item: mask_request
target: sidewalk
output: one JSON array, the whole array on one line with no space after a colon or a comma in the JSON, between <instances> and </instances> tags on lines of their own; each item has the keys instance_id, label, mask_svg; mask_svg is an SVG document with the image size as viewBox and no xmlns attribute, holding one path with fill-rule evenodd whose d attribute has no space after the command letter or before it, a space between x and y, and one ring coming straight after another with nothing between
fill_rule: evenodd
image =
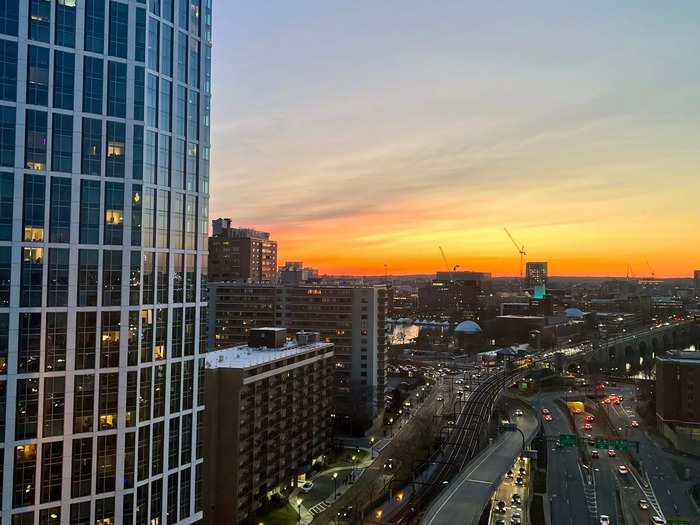
<instances>
[{"instance_id":1,"label":"sidewalk","mask_svg":"<svg viewBox=\"0 0 700 525\"><path fill-rule=\"evenodd\" d=\"M296 500L301 497L302 501L300 508L301 524L308 525L313 520L315 516L325 510L336 500L350 488L363 474L368 467L373 463L376 458L371 458L371 452L369 448L359 448L368 453L367 457L361 462L354 466L335 467L319 472L311 478L311 481L321 476L331 476L336 472L338 473L337 484L335 495L331 494L322 501L309 508L304 505L304 499L305 495L298 487L293 490L289 497L289 503L296 511L297 507Z\"/></svg>"}]
</instances>

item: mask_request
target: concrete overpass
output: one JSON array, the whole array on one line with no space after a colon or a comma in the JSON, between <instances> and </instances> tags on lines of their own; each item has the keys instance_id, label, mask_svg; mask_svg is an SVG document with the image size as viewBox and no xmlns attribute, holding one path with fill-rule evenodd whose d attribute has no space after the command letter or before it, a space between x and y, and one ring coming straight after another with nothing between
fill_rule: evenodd
<instances>
[{"instance_id":1,"label":"concrete overpass","mask_svg":"<svg viewBox=\"0 0 700 525\"><path fill-rule=\"evenodd\" d=\"M566 349L556 352L559 363L565 367L572 364L585 364L590 367L616 368L623 373L635 372L649 367L653 364L655 357L671 349L686 348L692 345L700 346L700 323L694 320L683 320L657 324L640 330L619 334L615 337L600 339L586 345L580 345L575 349Z\"/></svg>"}]
</instances>

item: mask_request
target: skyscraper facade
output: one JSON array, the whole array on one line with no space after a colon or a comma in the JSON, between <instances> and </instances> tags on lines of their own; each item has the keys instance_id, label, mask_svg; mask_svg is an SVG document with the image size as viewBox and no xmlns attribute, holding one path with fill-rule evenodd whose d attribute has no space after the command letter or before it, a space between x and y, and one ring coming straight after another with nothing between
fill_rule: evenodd
<instances>
[{"instance_id":1,"label":"skyscraper facade","mask_svg":"<svg viewBox=\"0 0 700 525\"><path fill-rule=\"evenodd\" d=\"M530 288L534 288L538 286L542 286L546 287L548 283L548 262L526 262L526 287Z\"/></svg>"},{"instance_id":2,"label":"skyscraper facade","mask_svg":"<svg viewBox=\"0 0 700 525\"><path fill-rule=\"evenodd\" d=\"M211 0L0 0L0 411L1 523L26 524L102 524L193 523L201 518L201 440L204 358L207 336L207 254L211 64Z\"/></svg>"}]
</instances>

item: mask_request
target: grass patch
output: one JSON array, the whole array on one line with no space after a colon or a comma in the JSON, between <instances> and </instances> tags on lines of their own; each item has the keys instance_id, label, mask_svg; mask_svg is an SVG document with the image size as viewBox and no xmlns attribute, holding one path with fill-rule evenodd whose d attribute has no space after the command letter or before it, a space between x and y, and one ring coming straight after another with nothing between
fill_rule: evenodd
<instances>
[{"instance_id":1,"label":"grass patch","mask_svg":"<svg viewBox=\"0 0 700 525\"><path fill-rule=\"evenodd\" d=\"M353 447L352 449L343 449L339 451L335 451L327 456L327 459L325 465L327 468L350 467L354 464L357 465L368 458L368 452L361 449L359 455ZM355 462L351 459L354 455L356 458Z\"/></svg>"},{"instance_id":2,"label":"grass patch","mask_svg":"<svg viewBox=\"0 0 700 525\"><path fill-rule=\"evenodd\" d=\"M298 512L291 505L287 504L282 507L271 511L263 515L256 517L256 523L262 523L265 525L292 525L298 522Z\"/></svg>"}]
</instances>

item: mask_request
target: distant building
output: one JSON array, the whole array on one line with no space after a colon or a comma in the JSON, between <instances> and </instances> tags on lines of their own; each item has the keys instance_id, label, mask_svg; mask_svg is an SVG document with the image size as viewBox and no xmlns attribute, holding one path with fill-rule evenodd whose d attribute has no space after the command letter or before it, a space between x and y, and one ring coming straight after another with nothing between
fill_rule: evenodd
<instances>
[{"instance_id":1,"label":"distant building","mask_svg":"<svg viewBox=\"0 0 700 525\"><path fill-rule=\"evenodd\" d=\"M267 502L273 494L288 495L314 461L330 450L331 392L334 373L334 357L333 344L320 342L318 333L298 333L295 342L286 343L286 329L264 329L251 330L250 344L206 353L204 436L204 522L213 525L234 525L244 520L251 521L257 510ZM272 347L262 341L269 340L278 342Z\"/></svg>"},{"instance_id":2,"label":"distant building","mask_svg":"<svg viewBox=\"0 0 700 525\"><path fill-rule=\"evenodd\" d=\"M700 270L695 270L694 273L694 278L695 292L697 296L700 296Z\"/></svg>"},{"instance_id":3,"label":"distant building","mask_svg":"<svg viewBox=\"0 0 700 525\"><path fill-rule=\"evenodd\" d=\"M246 342L250 329L268 326L283 327L296 331L306 330L319 332L323 341L334 343L336 363L335 370L334 402L338 425L347 426L350 431L366 427L384 404L388 345L385 330L388 303L386 286L347 286L308 284L295 285L239 283L209 283L209 296L211 301L210 336L211 349L227 348Z\"/></svg>"},{"instance_id":4,"label":"distant building","mask_svg":"<svg viewBox=\"0 0 700 525\"><path fill-rule=\"evenodd\" d=\"M231 227L231 219L224 219L220 218L213 221L213 235L209 239L209 258L210 280L217 281L225 281L246 280L254 282L277 282L277 242L270 240L270 234L252 229Z\"/></svg>"},{"instance_id":5,"label":"distant building","mask_svg":"<svg viewBox=\"0 0 700 525\"><path fill-rule=\"evenodd\" d=\"M700 352L674 350L656 358L656 417L658 430L666 437L673 442L676 447L683 452L700 455Z\"/></svg>"},{"instance_id":6,"label":"distant building","mask_svg":"<svg viewBox=\"0 0 700 525\"><path fill-rule=\"evenodd\" d=\"M548 284L548 262L526 262L526 281L525 286L528 288L534 288L541 286L546 287Z\"/></svg>"},{"instance_id":7,"label":"distant building","mask_svg":"<svg viewBox=\"0 0 700 525\"><path fill-rule=\"evenodd\" d=\"M492 281L490 273L460 271L462 272L437 272L436 277L429 285L418 288L418 301L420 310L422 314L441 316L445 318L465 319L465 318L478 320L488 301L488 298L492 291Z\"/></svg>"},{"instance_id":8,"label":"distant building","mask_svg":"<svg viewBox=\"0 0 700 525\"><path fill-rule=\"evenodd\" d=\"M284 266L279 268L279 282L283 284L295 285L318 280L319 277L318 270L311 268L304 268L302 262L291 262L287 261Z\"/></svg>"}]
</instances>

